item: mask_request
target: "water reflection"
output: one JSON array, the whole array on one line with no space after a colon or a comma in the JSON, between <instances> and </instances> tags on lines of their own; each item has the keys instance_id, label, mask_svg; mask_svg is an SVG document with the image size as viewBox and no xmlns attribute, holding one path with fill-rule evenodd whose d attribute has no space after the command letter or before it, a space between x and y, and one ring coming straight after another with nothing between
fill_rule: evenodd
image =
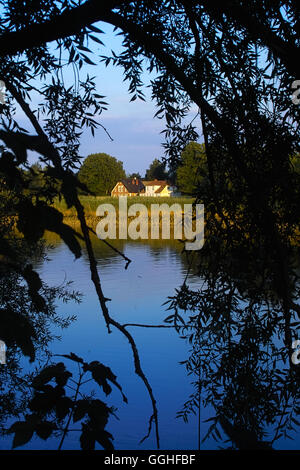
<instances>
[{"instance_id":1,"label":"water reflection","mask_svg":"<svg viewBox=\"0 0 300 470\"><path fill-rule=\"evenodd\" d=\"M77 320L62 334L62 341L53 341L51 349L54 354L64 354L70 351L74 351L88 362L98 360L109 366L116 375L128 398L128 405L124 405L118 394L113 391L107 399L107 404L118 408L117 417L109 420L107 430L115 437L114 444L117 449L142 448L156 448L153 434L140 445L139 441L147 434L151 406L146 390L139 378L135 376L131 350L126 339L116 331L109 335L98 307L97 299L90 282L90 274L85 252L82 257L74 262L74 256L60 243L52 237L46 240L54 246L49 252L49 262L36 260L35 267L45 281L50 285L58 285L66 280L72 280L74 289L80 290L83 294L83 302L74 309L74 305L57 302L57 313L67 315L76 312ZM137 243L117 245L132 261L128 269L124 269L125 261L98 240L94 247L102 280L105 295L112 299L109 306L113 316L122 323L163 324L164 310L161 306L169 293L174 291L174 285L181 283L186 271L183 262L177 254L182 248L177 241L176 250L171 243L160 246L157 242L150 246ZM196 448L196 431L193 420L186 427L176 418L176 412L191 389L189 382L185 380L185 373L179 362L187 353L186 345L182 342L173 328L151 329L128 327L135 338L140 354L143 367L152 386L158 402L160 423L161 442L162 448ZM38 448L53 449L57 448L57 442L52 435L45 443L34 435L30 443L25 444L24 448ZM64 448L79 448L79 435L72 431L65 440ZM2 441L2 448L10 448L12 439ZM76 375L76 368L69 364L67 369ZM54 325L52 332L58 333Z\"/></svg>"},{"instance_id":2,"label":"water reflection","mask_svg":"<svg viewBox=\"0 0 300 470\"><path fill-rule=\"evenodd\" d=\"M0 273L0 326L1 342L5 349L5 360L1 361L0 370L0 425L1 433L4 437L0 448L10 448L6 437L6 431L11 420L18 417L26 411L28 390L29 371L43 363L47 362L51 356L50 345L53 340L58 338L60 333L75 320L74 311L66 314L63 310L57 315L55 304L58 298L63 304L72 301L73 306L80 301L80 294L72 289L66 281L59 286L55 285L49 287L46 283L42 283L32 268L32 263L45 261L45 249L42 243L35 245L35 253L24 240L16 239L14 244L18 244L20 256L18 261L23 268L23 273L18 272L14 265L2 263ZM28 280L28 286L24 281L25 276Z\"/></svg>"},{"instance_id":3,"label":"water reflection","mask_svg":"<svg viewBox=\"0 0 300 470\"><path fill-rule=\"evenodd\" d=\"M182 252L182 244L177 241L130 242L114 241L114 246L133 261L125 271L125 260L95 237L93 243L105 295L111 299L110 308L113 317L123 324L169 326L170 328L147 328L136 326L128 327L134 336L146 374L152 385L158 404L162 449L197 449L198 445L203 449L230 448L247 449L298 448L299 380L299 369L290 365L289 352L285 346L285 327L281 311L273 305L254 300L248 304L234 287L211 276L210 282L203 283L198 277L199 269ZM140 445L139 440L146 434L151 407L147 393L139 378L135 376L131 350L126 339L116 331L108 335L90 280L90 274L86 253L77 261L59 240L49 236L46 241L54 246L49 253L49 261L35 259L35 267L50 286L63 283L66 279L74 281L73 288L83 293L83 303L76 307L77 320L64 331L61 341L53 340L51 348L53 354L63 355L72 350L88 363L100 361L110 367L128 398L127 406L116 389L106 397L107 406L118 409L108 421L106 429L113 436L115 449L155 449L155 439L152 435ZM54 435L45 442L35 435L23 448L56 449L59 441ZM79 449L80 429L65 436L63 449ZM57 313L66 315L74 313L74 305L57 301ZM75 377L77 372L76 364L60 359ZM171 296L169 313L161 305ZM2 448L9 448L12 438L2 440ZM292 323L295 336L299 324ZM53 324L51 334L57 334L57 327ZM168 324L163 321L169 315Z\"/></svg>"},{"instance_id":4,"label":"water reflection","mask_svg":"<svg viewBox=\"0 0 300 470\"><path fill-rule=\"evenodd\" d=\"M244 270L241 261L241 250L238 258L235 252L227 250L219 259L214 258L215 267L209 266L210 257L206 259L202 252L198 272L207 280L198 290L184 283L175 295L169 301L170 314L168 320L191 345L190 354L185 363L187 371L194 379L194 391L179 412L179 416L186 420L192 412L199 412L203 407L210 408L209 428L203 437L204 444L210 437L220 448L231 449L278 449L299 448L300 375L298 366L291 361L291 341L297 337L300 324L295 308L289 310L288 317L272 285L272 280L255 266L253 270L248 264ZM297 294L299 287L299 279L294 275L293 293ZM261 262L257 254L257 265Z\"/></svg>"}]
</instances>

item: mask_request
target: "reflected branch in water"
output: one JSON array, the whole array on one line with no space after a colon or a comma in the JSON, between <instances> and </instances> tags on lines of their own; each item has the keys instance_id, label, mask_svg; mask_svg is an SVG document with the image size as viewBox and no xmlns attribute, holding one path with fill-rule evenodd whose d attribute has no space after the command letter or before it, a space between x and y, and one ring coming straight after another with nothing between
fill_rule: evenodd
<instances>
[{"instance_id":1,"label":"reflected branch in water","mask_svg":"<svg viewBox=\"0 0 300 470\"><path fill-rule=\"evenodd\" d=\"M188 373L193 375L196 379L193 383L195 390L177 415L187 421L190 413L200 412L200 405L213 407L215 415L208 420L212 422L202 442L210 438L219 441L225 441L225 434L233 444L232 448L245 449L269 449L281 438L292 438L300 424L297 418L300 410L300 370L291 362L290 349L286 342L287 334L289 338L296 337L300 324L296 308L291 311L288 325L281 300L266 275L263 284L255 269L252 273L241 270L234 271L235 260L232 252L227 256L219 259L218 269L210 270L203 256L200 271L205 281L201 290L194 291L188 287L187 283L183 284L174 297L169 298L169 310L175 312L167 318L189 343L191 347L189 358L183 362ZM299 277L296 272L293 276L293 292L298 296L299 288ZM197 401L201 393L201 404Z\"/></svg>"}]
</instances>

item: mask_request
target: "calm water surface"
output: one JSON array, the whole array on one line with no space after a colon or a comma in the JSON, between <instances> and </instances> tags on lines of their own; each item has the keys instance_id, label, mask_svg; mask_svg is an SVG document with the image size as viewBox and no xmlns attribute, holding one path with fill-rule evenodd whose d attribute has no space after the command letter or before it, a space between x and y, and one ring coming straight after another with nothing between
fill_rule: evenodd
<instances>
[{"instance_id":1,"label":"calm water surface","mask_svg":"<svg viewBox=\"0 0 300 470\"><path fill-rule=\"evenodd\" d=\"M77 319L65 330L54 330L53 333L61 335L61 339L53 341L51 348L53 354L66 354L73 352L80 356L87 362L97 360L111 368L128 399L128 404L124 403L118 390L114 387L112 393L107 397L93 385L99 398L109 405L117 408L116 417L111 417L106 428L114 437L115 449L156 449L154 430L147 440L140 444L140 440L147 434L149 418L152 413L151 403L145 387L140 378L135 375L132 352L127 339L115 329L109 334L106 328L90 278L90 273L86 253L77 261L64 244L51 241L53 247L49 253L49 261L39 263L35 266L44 281L50 286L62 285L67 281L73 281L72 289L82 292L82 304L57 302L57 311L61 316L76 315ZM187 262L181 252L181 244L177 242L116 242L118 249L122 250L132 261L127 270L123 259L99 240L95 238L94 247L105 296L112 299L108 304L111 316L121 323L128 323L154 325L162 325L168 313L163 305L168 296L174 295L175 289L181 285L187 274ZM191 383L193 377L187 376L185 367L179 363L188 357L189 345L171 328L146 328L132 326L128 327L135 340L139 351L142 367L152 387L158 406L161 449L198 449L198 416L191 415L188 424L182 421L175 416L193 391ZM45 441L38 438L34 438L21 449L57 449L60 439L52 438ZM76 423L64 442L63 449L79 449L80 430L76 431ZM200 438L204 437L210 424L204 421L215 415L212 408L201 409L201 425ZM275 447L280 449L299 449L299 440L296 435L295 440L278 440ZM201 449L217 449L221 442L216 442L211 438L201 445ZM196 289L201 286L201 279L190 274L188 284ZM10 449L12 438L1 439L0 449ZM71 361L64 361L76 379L77 365ZM90 393L89 382L85 391Z\"/></svg>"},{"instance_id":2,"label":"calm water surface","mask_svg":"<svg viewBox=\"0 0 300 470\"><path fill-rule=\"evenodd\" d=\"M112 368L128 399L127 406L122 400L119 391L115 389L109 397L99 396L104 401L118 408L117 415L119 420L111 417L106 429L114 436L115 449L156 449L154 433L142 444L138 444L147 432L149 418L152 413L150 400L143 383L134 373L133 358L129 344L122 334L115 330L108 334L90 278L90 273L86 255L75 261L73 256L63 244L55 245L49 255L51 259L36 268L49 286L62 284L66 280L73 280L72 289L80 291L83 295L82 303L78 305L71 303L58 305L58 312L63 315L76 314L77 320L61 334L61 340L53 343L52 348L53 354L64 354L74 352L86 361L97 360ZM127 242L119 247L132 261L127 270L123 259L96 239L95 248L103 289L106 297L113 299L108 305L112 316L121 323L133 323L161 325L168 313L162 305L178 286L182 284L187 272L187 264L180 252L182 246L176 241L168 245L162 242L153 245L135 242ZM178 363L187 357L188 345L172 328L154 328L128 327L137 344L143 369L153 389L158 405L161 449L197 449L198 436L197 429L197 417L192 416L188 424L175 417L193 389L187 376L184 366ZM27 447L42 448L56 448L57 440L43 442L36 438ZM64 449L78 449L78 434L73 431L65 442ZM190 284L199 285L199 278L190 276ZM72 369L73 363L67 365Z\"/></svg>"}]
</instances>

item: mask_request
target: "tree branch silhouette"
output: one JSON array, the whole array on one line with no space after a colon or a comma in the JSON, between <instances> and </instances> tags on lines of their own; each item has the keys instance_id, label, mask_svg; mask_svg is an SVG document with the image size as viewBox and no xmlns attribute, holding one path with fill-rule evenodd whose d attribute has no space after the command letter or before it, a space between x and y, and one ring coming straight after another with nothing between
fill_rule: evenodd
<instances>
[{"instance_id":1,"label":"tree branch silhouette","mask_svg":"<svg viewBox=\"0 0 300 470\"><path fill-rule=\"evenodd\" d=\"M148 392L151 401L153 412L151 416L150 424L154 418L157 449L160 445L158 423L158 415L156 401L150 384L142 368L137 347L131 334L127 331L125 327L111 317L106 304L108 300L104 295L90 236L90 231L85 218L84 209L78 197L77 190L73 186L69 186L68 190L71 194L73 204L77 212L78 220L79 220L88 256L91 278L95 288L103 316L109 333L112 325L126 337L131 347L133 355L135 368L135 372L142 380ZM11 83L10 85L10 91L27 116L37 132L42 142L48 144L42 149L40 149L40 153L47 156L58 172L58 175L63 182L69 175L64 169L61 164L60 157L57 150L49 140L37 120L34 114L19 92L15 88Z\"/></svg>"}]
</instances>

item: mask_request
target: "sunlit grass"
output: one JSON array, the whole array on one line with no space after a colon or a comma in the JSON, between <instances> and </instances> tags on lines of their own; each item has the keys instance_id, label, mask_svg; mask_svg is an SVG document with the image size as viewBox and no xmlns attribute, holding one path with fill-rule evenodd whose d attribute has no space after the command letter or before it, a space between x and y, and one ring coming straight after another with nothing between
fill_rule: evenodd
<instances>
[{"instance_id":1,"label":"sunlit grass","mask_svg":"<svg viewBox=\"0 0 300 470\"><path fill-rule=\"evenodd\" d=\"M109 204L113 205L118 212L119 202L119 198L115 197L105 196L80 196L80 200L84 208L86 217L89 218L96 218L96 213L97 207L101 204ZM193 198L187 197L127 197L128 208L133 204L139 203L145 205L149 210L152 204L160 204L167 203L168 205L179 204L183 207L184 204L190 204L193 202ZM55 208L62 212L65 218L77 218L76 211L74 207L68 209L64 200L60 200L56 199L54 205Z\"/></svg>"}]
</instances>

